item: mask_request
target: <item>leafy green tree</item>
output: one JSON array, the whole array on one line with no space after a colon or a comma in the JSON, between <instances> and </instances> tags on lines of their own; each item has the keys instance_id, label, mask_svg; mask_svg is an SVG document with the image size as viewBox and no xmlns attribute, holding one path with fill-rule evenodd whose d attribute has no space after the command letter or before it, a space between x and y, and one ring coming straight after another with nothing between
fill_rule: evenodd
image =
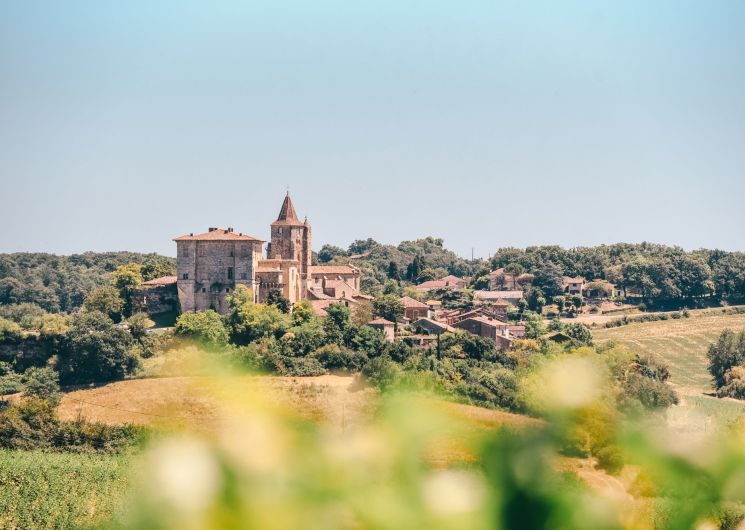
<instances>
[{"instance_id":1,"label":"leafy green tree","mask_svg":"<svg viewBox=\"0 0 745 530\"><path fill-rule=\"evenodd\" d=\"M557 308L560 314L564 312L566 305L566 297L562 295L558 295L553 297L553 303L557 305Z\"/></svg>"},{"instance_id":2,"label":"leafy green tree","mask_svg":"<svg viewBox=\"0 0 745 530\"><path fill-rule=\"evenodd\" d=\"M139 358L134 346L131 334L124 329L115 325L112 320L100 312L93 311L77 313L72 318L71 326L66 335L58 357L57 368L60 374L60 379L64 384L117 380L133 372L139 364Z\"/></svg>"},{"instance_id":3,"label":"leafy green tree","mask_svg":"<svg viewBox=\"0 0 745 530\"><path fill-rule=\"evenodd\" d=\"M211 346L223 346L227 344L229 336L221 316L213 310L206 310L193 313L189 312L181 314L178 318L175 325L175 333L180 336L193 338Z\"/></svg>"},{"instance_id":4,"label":"leafy green tree","mask_svg":"<svg viewBox=\"0 0 745 530\"><path fill-rule=\"evenodd\" d=\"M269 290L267 297L266 303L277 308L284 313L289 313L291 308L290 302L287 298L283 296L282 291L279 289L274 288Z\"/></svg>"},{"instance_id":5,"label":"leafy green tree","mask_svg":"<svg viewBox=\"0 0 745 530\"><path fill-rule=\"evenodd\" d=\"M369 357L376 357L385 353L387 346L386 340L382 332L369 326L362 326L357 332L351 342L351 345L354 350L363 352Z\"/></svg>"},{"instance_id":6,"label":"leafy green tree","mask_svg":"<svg viewBox=\"0 0 745 530\"><path fill-rule=\"evenodd\" d=\"M399 319L402 318L405 312L403 304L398 296L392 295L385 295L376 299L373 304L373 309L376 316L383 318L392 322L396 325Z\"/></svg>"},{"instance_id":7,"label":"leafy green tree","mask_svg":"<svg viewBox=\"0 0 745 530\"><path fill-rule=\"evenodd\" d=\"M11 344L19 342L23 339L24 335L23 330L17 323L0 317L0 344Z\"/></svg>"},{"instance_id":8,"label":"leafy green tree","mask_svg":"<svg viewBox=\"0 0 745 530\"><path fill-rule=\"evenodd\" d=\"M302 300L294 306L292 313L292 326L298 326L315 321L317 318L311 304L308 300Z\"/></svg>"},{"instance_id":9,"label":"leafy green tree","mask_svg":"<svg viewBox=\"0 0 745 530\"><path fill-rule=\"evenodd\" d=\"M23 378L24 395L46 400L56 406L60 403L61 397L59 378L59 373L55 370L49 367L29 367L23 374Z\"/></svg>"},{"instance_id":10,"label":"leafy green tree","mask_svg":"<svg viewBox=\"0 0 745 530\"><path fill-rule=\"evenodd\" d=\"M131 316L132 312L134 292L141 285L143 280L142 273L142 266L135 263L131 263L118 267L112 274L112 284L119 292L120 296L124 302L124 306L122 311L125 317Z\"/></svg>"},{"instance_id":11,"label":"leafy green tree","mask_svg":"<svg viewBox=\"0 0 745 530\"><path fill-rule=\"evenodd\" d=\"M176 276L176 266L173 259L162 256L153 256L146 259L142 265L141 272L143 282L144 281L149 281L153 279L168 276Z\"/></svg>"},{"instance_id":12,"label":"leafy green tree","mask_svg":"<svg viewBox=\"0 0 745 530\"><path fill-rule=\"evenodd\" d=\"M727 380L726 375L728 371L737 366L742 366L745 362L745 330L737 334L733 330L727 329L722 332L715 343L710 344L707 354L707 357L709 362L708 369L713 378L715 386L718 389L727 384Z\"/></svg>"},{"instance_id":13,"label":"leafy green tree","mask_svg":"<svg viewBox=\"0 0 745 530\"><path fill-rule=\"evenodd\" d=\"M329 305L326 309L327 316L324 321L324 329L327 338L327 342L341 345L344 344L353 329L350 310L343 303L335 303Z\"/></svg>"},{"instance_id":14,"label":"leafy green tree","mask_svg":"<svg viewBox=\"0 0 745 530\"><path fill-rule=\"evenodd\" d=\"M537 339L546 333L546 329L540 316L530 311L526 311L523 316L523 324L525 327L525 337L529 339Z\"/></svg>"},{"instance_id":15,"label":"leafy green tree","mask_svg":"<svg viewBox=\"0 0 745 530\"><path fill-rule=\"evenodd\" d=\"M581 323L571 323L564 326L563 333L575 340L583 345L592 345L593 341L592 334L589 327Z\"/></svg>"},{"instance_id":16,"label":"leafy green tree","mask_svg":"<svg viewBox=\"0 0 745 530\"><path fill-rule=\"evenodd\" d=\"M390 261L388 268L388 278L392 279L397 281L400 280L400 271L398 265L395 261Z\"/></svg>"},{"instance_id":17,"label":"leafy green tree","mask_svg":"<svg viewBox=\"0 0 745 530\"><path fill-rule=\"evenodd\" d=\"M275 306L254 303L252 293L244 286L238 285L232 296L228 298L229 309L226 320L230 333L231 340L235 343L241 345L256 341L266 337L280 338L290 326L290 317Z\"/></svg>"},{"instance_id":18,"label":"leafy green tree","mask_svg":"<svg viewBox=\"0 0 745 530\"><path fill-rule=\"evenodd\" d=\"M120 291L113 286L103 286L95 289L87 296L83 304L84 311L97 311L106 315L115 322L120 322L125 303L120 295Z\"/></svg>"},{"instance_id":19,"label":"leafy green tree","mask_svg":"<svg viewBox=\"0 0 745 530\"><path fill-rule=\"evenodd\" d=\"M380 390L386 390L393 386L397 381L399 377L400 371L397 364L392 361L388 356L381 356L369 360L362 369L361 374L364 379L370 384Z\"/></svg>"},{"instance_id":20,"label":"leafy green tree","mask_svg":"<svg viewBox=\"0 0 745 530\"><path fill-rule=\"evenodd\" d=\"M425 264L423 258L417 254L407 268L407 272L406 276L409 281L416 283L420 281L419 279L421 274L425 267Z\"/></svg>"},{"instance_id":21,"label":"leafy green tree","mask_svg":"<svg viewBox=\"0 0 745 530\"><path fill-rule=\"evenodd\" d=\"M148 329L152 328L155 324L148 316L146 313L139 312L133 315L127 320L129 330L135 340L141 341L146 335Z\"/></svg>"},{"instance_id":22,"label":"leafy green tree","mask_svg":"<svg viewBox=\"0 0 745 530\"><path fill-rule=\"evenodd\" d=\"M318 253L318 261L321 263L328 263L332 261L338 257L346 257L348 253L341 248L333 245L325 244Z\"/></svg>"},{"instance_id":23,"label":"leafy green tree","mask_svg":"<svg viewBox=\"0 0 745 530\"><path fill-rule=\"evenodd\" d=\"M542 292L551 297L559 295L563 292L563 271L559 266L552 262L546 262L539 268L534 271L535 278L533 282L533 286L540 288Z\"/></svg>"}]
</instances>

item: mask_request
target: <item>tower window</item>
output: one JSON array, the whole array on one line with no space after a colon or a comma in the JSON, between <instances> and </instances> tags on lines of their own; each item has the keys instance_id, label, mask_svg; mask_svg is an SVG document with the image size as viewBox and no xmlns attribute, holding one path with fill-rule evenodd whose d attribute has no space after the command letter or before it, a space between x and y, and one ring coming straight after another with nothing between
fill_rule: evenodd
<instances>
[{"instance_id":1,"label":"tower window","mask_svg":"<svg viewBox=\"0 0 745 530\"><path fill-rule=\"evenodd\" d=\"M233 269L232 267L228 267L227 272L227 276L228 280L232 280L233 278Z\"/></svg>"},{"instance_id":2,"label":"tower window","mask_svg":"<svg viewBox=\"0 0 745 530\"><path fill-rule=\"evenodd\" d=\"M189 278L189 277L188 273L183 273L182 275L182 279L184 280L188 280Z\"/></svg>"}]
</instances>

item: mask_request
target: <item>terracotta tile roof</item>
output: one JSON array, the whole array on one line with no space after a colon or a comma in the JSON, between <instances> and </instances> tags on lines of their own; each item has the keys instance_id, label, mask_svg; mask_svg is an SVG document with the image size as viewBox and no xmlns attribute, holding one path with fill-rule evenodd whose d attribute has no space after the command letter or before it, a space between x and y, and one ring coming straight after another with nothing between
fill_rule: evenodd
<instances>
[{"instance_id":1,"label":"terracotta tile roof","mask_svg":"<svg viewBox=\"0 0 745 530\"><path fill-rule=\"evenodd\" d=\"M394 323L390 321L383 318L378 318L369 322L368 325L394 325Z\"/></svg>"},{"instance_id":2,"label":"terracotta tile roof","mask_svg":"<svg viewBox=\"0 0 745 530\"><path fill-rule=\"evenodd\" d=\"M563 276L563 282L566 283L582 283L585 281L584 278L580 277L573 277L575 278L565 276L564 278Z\"/></svg>"},{"instance_id":3,"label":"terracotta tile roof","mask_svg":"<svg viewBox=\"0 0 745 530\"><path fill-rule=\"evenodd\" d=\"M420 318L413 323L414 326L424 327L425 325L431 328L436 328L441 330L444 332L449 332L453 333L457 332L457 329L443 322L437 321L427 318Z\"/></svg>"},{"instance_id":4,"label":"terracotta tile roof","mask_svg":"<svg viewBox=\"0 0 745 530\"><path fill-rule=\"evenodd\" d=\"M174 238L174 241L188 241L195 240L218 241L249 241L262 242L264 241L242 233L237 233L229 229L214 228L205 233L199 234L190 234L181 236Z\"/></svg>"},{"instance_id":5,"label":"terracotta tile roof","mask_svg":"<svg viewBox=\"0 0 745 530\"><path fill-rule=\"evenodd\" d=\"M297 226L302 226L305 224L299 220L288 192L282 204L280 212L276 221L272 223L272 226L282 225Z\"/></svg>"},{"instance_id":6,"label":"terracotta tile roof","mask_svg":"<svg viewBox=\"0 0 745 530\"><path fill-rule=\"evenodd\" d=\"M159 286L173 284L177 282L177 276L165 276L163 277L155 278L145 282L143 282L142 286Z\"/></svg>"},{"instance_id":7,"label":"terracotta tile roof","mask_svg":"<svg viewBox=\"0 0 745 530\"><path fill-rule=\"evenodd\" d=\"M430 307L428 305L408 296L403 296L400 300L405 308L419 308L426 309Z\"/></svg>"},{"instance_id":8,"label":"terracotta tile roof","mask_svg":"<svg viewBox=\"0 0 745 530\"><path fill-rule=\"evenodd\" d=\"M359 274L359 269L356 268L349 265L318 265L316 266L310 266L309 271L311 275L344 275Z\"/></svg>"}]
</instances>

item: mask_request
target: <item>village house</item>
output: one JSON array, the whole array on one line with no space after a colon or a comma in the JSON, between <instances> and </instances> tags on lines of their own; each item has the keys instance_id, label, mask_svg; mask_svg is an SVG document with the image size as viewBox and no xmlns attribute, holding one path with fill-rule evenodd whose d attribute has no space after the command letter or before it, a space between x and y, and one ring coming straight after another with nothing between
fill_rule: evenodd
<instances>
[{"instance_id":1,"label":"village house","mask_svg":"<svg viewBox=\"0 0 745 530\"><path fill-rule=\"evenodd\" d=\"M493 271L488 274L488 289L493 291L498 290L518 290L522 288L517 281L518 275L512 273L506 272L504 268L500 268Z\"/></svg>"},{"instance_id":2,"label":"village house","mask_svg":"<svg viewBox=\"0 0 745 530\"><path fill-rule=\"evenodd\" d=\"M422 292L427 292L436 289L440 289L461 290L466 288L466 281L453 275L449 275L442 278L424 282L416 286L416 289Z\"/></svg>"},{"instance_id":3,"label":"village house","mask_svg":"<svg viewBox=\"0 0 745 530\"><path fill-rule=\"evenodd\" d=\"M392 322L383 318L378 318L371 321L367 325L382 332L388 342L393 342L395 339L395 324Z\"/></svg>"},{"instance_id":4,"label":"village house","mask_svg":"<svg viewBox=\"0 0 745 530\"><path fill-rule=\"evenodd\" d=\"M565 294L574 295L583 295L584 283L585 283L584 278L580 277L563 277L562 282L562 289Z\"/></svg>"},{"instance_id":5,"label":"village house","mask_svg":"<svg viewBox=\"0 0 745 530\"><path fill-rule=\"evenodd\" d=\"M512 305L517 305L519 301L525 296L522 290L502 290L490 291L478 290L474 292L474 300L487 304L497 304L502 305L505 303Z\"/></svg>"},{"instance_id":6,"label":"village house","mask_svg":"<svg viewBox=\"0 0 745 530\"><path fill-rule=\"evenodd\" d=\"M433 335L438 335L444 333L455 333L457 329L443 322L433 320L429 318L422 318L412 323L412 326L417 330L421 330Z\"/></svg>"},{"instance_id":7,"label":"village house","mask_svg":"<svg viewBox=\"0 0 745 530\"><path fill-rule=\"evenodd\" d=\"M408 321L412 322L421 318L428 318L430 315L430 309L428 305L408 296L404 296L400 300L404 308L404 316Z\"/></svg>"},{"instance_id":8,"label":"village house","mask_svg":"<svg viewBox=\"0 0 745 530\"><path fill-rule=\"evenodd\" d=\"M502 321L482 316L475 316L461 320L453 325L456 328L463 329L475 335L494 340L497 349L504 350L510 348L514 339L519 337L515 335L520 333L524 336L524 326L512 326Z\"/></svg>"}]
</instances>

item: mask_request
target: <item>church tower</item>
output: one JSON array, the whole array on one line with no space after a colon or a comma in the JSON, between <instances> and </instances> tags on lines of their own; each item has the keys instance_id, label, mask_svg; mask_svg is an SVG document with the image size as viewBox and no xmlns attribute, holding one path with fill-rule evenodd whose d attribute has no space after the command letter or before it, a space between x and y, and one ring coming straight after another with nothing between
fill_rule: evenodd
<instances>
[{"instance_id":1,"label":"church tower","mask_svg":"<svg viewBox=\"0 0 745 530\"><path fill-rule=\"evenodd\" d=\"M307 221L300 221L288 192L284 200L277 220L271 224L271 241L267 249L267 259L294 260L298 262L298 270L301 282L301 297L304 299L309 278L312 254L311 228Z\"/></svg>"}]
</instances>

